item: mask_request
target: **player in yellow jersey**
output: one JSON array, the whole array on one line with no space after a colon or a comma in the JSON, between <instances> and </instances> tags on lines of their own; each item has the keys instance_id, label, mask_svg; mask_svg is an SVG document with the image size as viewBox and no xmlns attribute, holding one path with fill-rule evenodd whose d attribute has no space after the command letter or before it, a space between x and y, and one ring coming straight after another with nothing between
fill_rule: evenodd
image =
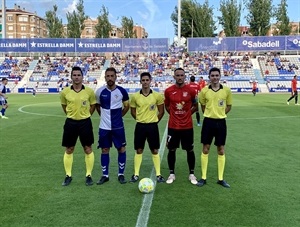
<instances>
[{"instance_id":1,"label":"player in yellow jersey","mask_svg":"<svg viewBox=\"0 0 300 227\"><path fill-rule=\"evenodd\" d=\"M140 76L140 81L142 85L142 89L134 94L131 98L130 102L131 112L132 117L136 120L136 124L134 134L134 146L136 153L134 159L134 173L129 182L135 182L139 180L139 174L140 168L142 161L142 156L145 145L146 139L152 154L152 158L156 172L156 176L157 182L165 182L165 179L161 176L160 167L160 158L158 153L160 145L160 139L159 134L158 123L164 115L164 100L162 95L155 91L150 88L151 80L152 78L149 72L143 72Z\"/></svg>"},{"instance_id":2,"label":"player in yellow jersey","mask_svg":"<svg viewBox=\"0 0 300 227\"><path fill-rule=\"evenodd\" d=\"M210 68L209 75L210 85L203 88L199 95L199 100L203 114L204 118L203 123L201 134L201 142L203 146L201 157L201 162L202 178L198 181L197 185L201 187L206 183L206 178L208 162L208 156L211 144L214 138L214 145L217 146L218 158L218 179L217 183L229 189L230 185L223 179L223 175L225 166L225 145L227 133L227 129L226 122L227 113L231 110L232 102L232 94L230 88L220 84L221 73L219 68Z\"/></svg>"},{"instance_id":3,"label":"player in yellow jersey","mask_svg":"<svg viewBox=\"0 0 300 227\"><path fill-rule=\"evenodd\" d=\"M85 153L86 173L86 185L89 186L93 184L91 176L94 164L94 154L92 150L92 145L94 142L94 137L93 132L92 123L90 118L95 110L96 99L95 96L94 91L90 88L83 85L83 73L80 67L76 66L72 68L71 75L72 85L63 89L60 96L61 104L62 108L65 113L67 117L64 126L63 136L62 141L62 146L66 147L63 160L66 174L65 180L62 184L63 186L67 186L71 183L72 179L72 174L73 154L74 150L78 137L79 137L82 146Z\"/></svg>"}]
</instances>

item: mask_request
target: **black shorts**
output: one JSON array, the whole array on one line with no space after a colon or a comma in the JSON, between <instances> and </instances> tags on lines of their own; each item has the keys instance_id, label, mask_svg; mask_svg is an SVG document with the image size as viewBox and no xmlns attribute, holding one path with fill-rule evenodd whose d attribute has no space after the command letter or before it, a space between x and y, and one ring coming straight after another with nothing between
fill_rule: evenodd
<instances>
[{"instance_id":1,"label":"black shorts","mask_svg":"<svg viewBox=\"0 0 300 227\"><path fill-rule=\"evenodd\" d=\"M227 129L225 117L224 119L220 119L204 118L203 123L201 134L201 143L203 144L207 144L211 145L213 138L215 139L214 144L214 145L219 146L225 145L227 133Z\"/></svg>"},{"instance_id":2,"label":"black shorts","mask_svg":"<svg viewBox=\"0 0 300 227\"><path fill-rule=\"evenodd\" d=\"M140 149L144 149L145 145L145 141L147 140L149 147L151 151L155 149L159 149L160 145L160 142L159 131L157 123L137 123L135 127L134 136L134 149L136 150L140 148Z\"/></svg>"},{"instance_id":3,"label":"black shorts","mask_svg":"<svg viewBox=\"0 0 300 227\"><path fill-rule=\"evenodd\" d=\"M67 118L64 125L63 130L62 146L67 147L71 147L75 146L78 138L79 137L82 146L91 146L94 142L94 137L92 123L90 118L89 118L82 120L75 120L68 118Z\"/></svg>"},{"instance_id":4,"label":"black shorts","mask_svg":"<svg viewBox=\"0 0 300 227\"><path fill-rule=\"evenodd\" d=\"M184 150L190 151L193 150L194 146L194 135L193 128L189 129L181 129L183 130L168 128L167 144L167 148L171 150L179 148L179 147L181 143L181 148Z\"/></svg>"}]
</instances>

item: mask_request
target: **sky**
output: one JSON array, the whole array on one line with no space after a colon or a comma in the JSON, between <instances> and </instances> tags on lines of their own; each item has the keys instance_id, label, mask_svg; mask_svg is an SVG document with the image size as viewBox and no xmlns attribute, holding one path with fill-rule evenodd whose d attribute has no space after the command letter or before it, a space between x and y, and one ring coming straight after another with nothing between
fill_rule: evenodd
<instances>
[{"instance_id":1,"label":"sky","mask_svg":"<svg viewBox=\"0 0 300 227\"><path fill-rule=\"evenodd\" d=\"M110 22L114 25L120 26L122 16L131 17L136 24L144 27L148 33L148 38L168 38L172 40L175 38L174 27L170 18L172 13L177 5L179 0L83 0L86 15L93 19L97 18L103 5L108 9ZM78 0L6 0L6 8L13 8L15 3L26 10L32 12L37 12L37 15L41 17L45 17L45 12L52 9L55 3L58 7L58 17L62 19L65 24L66 22L66 12L72 12L76 7ZM287 0L288 8L288 15L291 22L300 21L300 0ZM220 16L218 9L220 0L208 0L210 6L214 8L214 20L217 20L216 16ZM241 25L246 26L247 24L245 17L247 14L247 10L242 10L241 21ZM273 0L273 5L277 6L280 2L280 0ZM217 31L221 31L223 29L216 23ZM195 0L201 4L205 3L204 0Z\"/></svg>"}]
</instances>

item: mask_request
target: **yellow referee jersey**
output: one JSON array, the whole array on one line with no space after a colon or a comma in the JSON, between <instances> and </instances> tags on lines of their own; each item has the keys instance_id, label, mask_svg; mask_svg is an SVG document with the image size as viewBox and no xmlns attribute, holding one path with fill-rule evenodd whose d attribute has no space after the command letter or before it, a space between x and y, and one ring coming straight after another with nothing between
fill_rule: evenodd
<instances>
[{"instance_id":1,"label":"yellow referee jersey","mask_svg":"<svg viewBox=\"0 0 300 227\"><path fill-rule=\"evenodd\" d=\"M142 93L142 89L140 91L135 93L131 96L130 103L130 107L135 108L136 108L136 121L140 123L151 123L158 122L158 110L157 106L163 104L164 104L164 100L163 96L159 93L155 91L151 90L148 96L144 96Z\"/></svg>"},{"instance_id":2,"label":"yellow referee jersey","mask_svg":"<svg viewBox=\"0 0 300 227\"><path fill-rule=\"evenodd\" d=\"M216 119L222 119L227 117L225 110L227 105L232 105L232 94L231 89L227 87L220 84L220 89L216 91L212 90L211 86L207 86L202 89L199 95L199 101L200 105L205 105L205 110L203 116L206 117Z\"/></svg>"},{"instance_id":3,"label":"yellow referee jersey","mask_svg":"<svg viewBox=\"0 0 300 227\"><path fill-rule=\"evenodd\" d=\"M61 103L62 105L66 105L66 110L67 118L70 118L74 120L81 120L89 118L91 116L90 111L90 105L96 104L96 99L94 91L90 88L83 85L82 84L82 89L78 92L77 92L73 90L73 86L68 87L63 89L60 96Z\"/></svg>"}]
</instances>

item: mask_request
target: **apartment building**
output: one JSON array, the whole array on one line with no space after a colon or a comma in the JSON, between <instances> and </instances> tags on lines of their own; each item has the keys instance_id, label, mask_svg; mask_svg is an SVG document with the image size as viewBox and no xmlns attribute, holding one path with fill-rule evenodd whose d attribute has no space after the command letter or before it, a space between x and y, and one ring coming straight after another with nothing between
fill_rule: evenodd
<instances>
[{"instance_id":1,"label":"apartment building","mask_svg":"<svg viewBox=\"0 0 300 227\"><path fill-rule=\"evenodd\" d=\"M90 18L89 18L85 20L84 23L85 26L84 29L81 34L81 38L95 38L96 36L95 26L96 26L98 22L97 18L96 20L94 20Z\"/></svg>"},{"instance_id":2,"label":"apartment building","mask_svg":"<svg viewBox=\"0 0 300 227\"><path fill-rule=\"evenodd\" d=\"M137 38L146 38L148 37L148 33L146 32L144 27L140 25L134 25L133 30L136 32Z\"/></svg>"},{"instance_id":3,"label":"apartment building","mask_svg":"<svg viewBox=\"0 0 300 227\"><path fill-rule=\"evenodd\" d=\"M15 4L13 9L6 9L6 33L5 37L8 38L46 38L48 34L46 26L46 20L39 16L35 13L28 12L28 11ZM3 14L2 9L0 10L1 14L0 13L1 30L0 34L2 38L3 37L2 30L2 19Z\"/></svg>"},{"instance_id":4,"label":"apartment building","mask_svg":"<svg viewBox=\"0 0 300 227\"><path fill-rule=\"evenodd\" d=\"M95 19L88 18L88 19L84 21L85 27L81 34L81 38L94 38L96 37L96 33L95 26L97 25L98 21L99 20ZM145 30L145 28L139 25L134 25L133 30L134 31L136 32L137 36L137 38L146 38L148 37L148 33ZM114 25L112 25L112 29L110 33L110 38L122 38L123 36L123 32L121 27L118 27Z\"/></svg>"}]
</instances>

